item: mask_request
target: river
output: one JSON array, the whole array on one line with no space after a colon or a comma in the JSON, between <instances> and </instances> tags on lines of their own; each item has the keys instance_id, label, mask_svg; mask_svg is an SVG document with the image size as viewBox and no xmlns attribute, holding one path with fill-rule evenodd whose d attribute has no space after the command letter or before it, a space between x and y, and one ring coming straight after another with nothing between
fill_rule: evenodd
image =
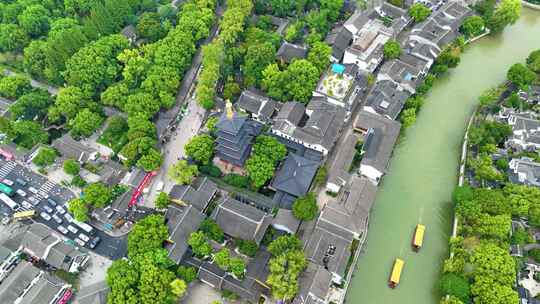
<instances>
[{"instance_id":1,"label":"river","mask_svg":"<svg viewBox=\"0 0 540 304\"><path fill-rule=\"evenodd\" d=\"M540 12L523 8L521 17L517 23L506 29L500 36L484 38L467 47L459 66L437 82L430 92L414 126L405 132L395 150L388 175L384 178L371 214L367 242L364 246L348 292L347 304L436 304L441 298L436 286L439 277L442 261L448 256L448 240L451 232L452 216L451 193L457 181L460 147L467 120L473 110L482 91L504 81L507 69L514 63L523 61L532 50L540 48ZM393 261L397 257L404 259L405 263L400 285L394 291L386 286ZM427 227L423 249L418 253L412 253L410 244L414 228L417 223L424 223Z\"/></svg>"}]
</instances>

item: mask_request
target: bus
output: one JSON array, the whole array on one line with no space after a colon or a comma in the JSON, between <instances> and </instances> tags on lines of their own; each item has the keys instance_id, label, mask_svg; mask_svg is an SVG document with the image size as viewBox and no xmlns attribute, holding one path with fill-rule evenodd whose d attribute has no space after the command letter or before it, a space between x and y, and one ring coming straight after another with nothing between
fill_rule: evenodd
<instances>
[{"instance_id":1,"label":"bus","mask_svg":"<svg viewBox=\"0 0 540 304\"><path fill-rule=\"evenodd\" d=\"M76 220L73 220L73 224L74 223L90 235L94 235L95 233L95 231L93 227L88 224L84 223L85 222L80 222Z\"/></svg>"},{"instance_id":2,"label":"bus","mask_svg":"<svg viewBox=\"0 0 540 304\"><path fill-rule=\"evenodd\" d=\"M12 188L2 183L0 183L0 192L1 192L7 195L8 196L12 196L13 194L14 193Z\"/></svg>"},{"instance_id":3,"label":"bus","mask_svg":"<svg viewBox=\"0 0 540 304\"><path fill-rule=\"evenodd\" d=\"M0 200L4 202L7 205L13 210L17 210L19 207L19 205L8 196L4 193L0 193Z\"/></svg>"},{"instance_id":4,"label":"bus","mask_svg":"<svg viewBox=\"0 0 540 304\"><path fill-rule=\"evenodd\" d=\"M22 220L32 218L34 217L36 213L34 209L31 210L18 212L17 212L13 214L13 218L16 220Z\"/></svg>"}]
</instances>

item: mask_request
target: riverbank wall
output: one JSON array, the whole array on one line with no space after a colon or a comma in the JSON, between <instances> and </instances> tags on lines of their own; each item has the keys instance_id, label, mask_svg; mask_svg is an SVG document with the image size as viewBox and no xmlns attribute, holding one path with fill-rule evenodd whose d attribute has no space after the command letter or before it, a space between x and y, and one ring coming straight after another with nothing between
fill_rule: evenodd
<instances>
[{"instance_id":1,"label":"riverbank wall","mask_svg":"<svg viewBox=\"0 0 540 304\"><path fill-rule=\"evenodd\" d=\"M540 12L540 5L535 4L522 0L521 2L522 6L524 6L532 9L539 10Z\"/></svg>"}]
</instances>

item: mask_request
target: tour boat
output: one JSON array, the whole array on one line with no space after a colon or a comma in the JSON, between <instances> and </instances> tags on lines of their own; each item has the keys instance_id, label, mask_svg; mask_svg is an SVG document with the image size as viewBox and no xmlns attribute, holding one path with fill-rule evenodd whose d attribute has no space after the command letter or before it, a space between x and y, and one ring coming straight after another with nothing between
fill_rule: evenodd
<instances>
[{"instance_id":1,"label":"tour boat","mask_svg":"<svg viewBox=\"0 0 540 304\"><path fill-rule=\"evenodd\" d=\"M404 267L404 262L402 259L396 258L393 266L391 274L389 279L388 284L390 288L396 288L399 283L403 267Z\"/></svg>"},{"instance_id":2,"label":"tour boat","mask_svg":"<svg viewBox=\"0 0 540 304\"><path fill-rule=\"evenodd\" d=\"M424 235L426 226L419 224L417 224L414 235L412 241L412 249L416 252L418 252L422 246L423 244Z\"/></svg>"}]
</instances>

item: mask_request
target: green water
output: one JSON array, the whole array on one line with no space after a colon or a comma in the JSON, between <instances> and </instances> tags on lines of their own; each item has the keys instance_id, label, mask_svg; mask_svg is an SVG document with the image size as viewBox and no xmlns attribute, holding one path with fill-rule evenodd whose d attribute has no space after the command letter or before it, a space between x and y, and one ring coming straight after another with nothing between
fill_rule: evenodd
<instances>
[{"instance_id":1,"label":"green water","mask_svg":"<svg viewBox=\"0 0 540 304\"><path fill-rule=\"evenodd\" d=\"M449 202L452 190L457 181L461 143L467 120L473 109L481 92L504 81L507 70L513 63L523 61L531 50L540 48L540 12L523 8L522 16L516 24L506 29L502 35L494 38L485 38L470 45L463 55L459 66L434 86L414 126L410 128L395 149L389 172L379 189L378 196L371 215L367 242L361 255L348 292L347 304L437 304L440 296L436 288L442 261L448 254L447 243L451 232L452 208ZM397 257L404 259L405 263L400 285L394 291L386 286L393 261ZM418 222L426 225L427 229L423 247L419 253L412 253L410 244L414 228Z\"/></svg>"}]
</instances>

